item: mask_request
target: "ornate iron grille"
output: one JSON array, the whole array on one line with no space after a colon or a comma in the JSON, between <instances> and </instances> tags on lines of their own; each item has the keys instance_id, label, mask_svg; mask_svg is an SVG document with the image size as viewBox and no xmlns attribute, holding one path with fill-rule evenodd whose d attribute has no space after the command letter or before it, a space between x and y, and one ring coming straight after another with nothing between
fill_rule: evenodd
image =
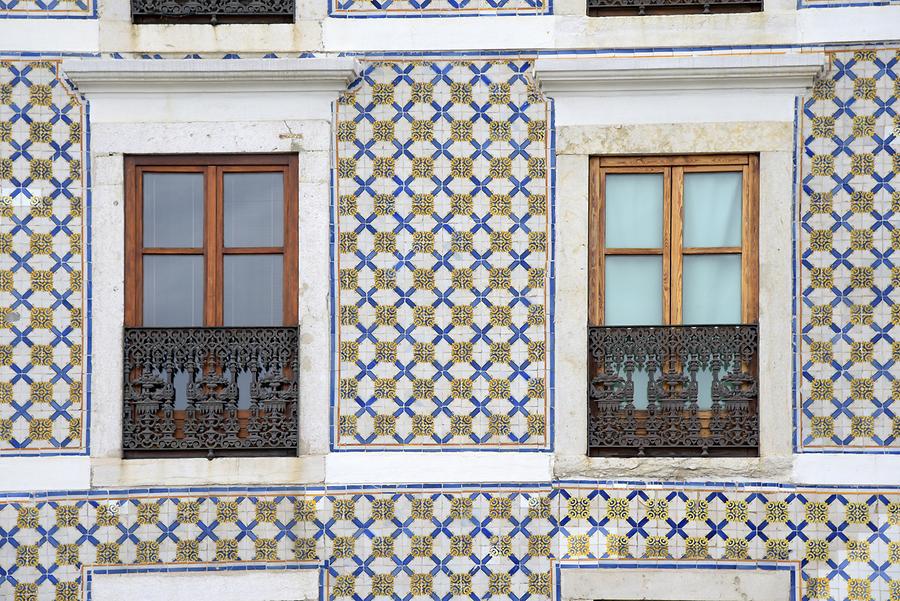
<instances>
[{"instance_id":1,"label":"ornate iron grille","mask_svg":"<svg viewBox=\"0 0 900 601\"><path fill-rule=\"evenodd\" d=\"M659 456L712 455L751 456L758 454L759 434L757 360L758 346L758 328L754 325L715 326L589 327L590 380L589 385L589 451L591 455L624 456Z\"/></svg>"},{"instance_id":2,"label":"ornate iron grille","mask_svg":"<svg viewBox=\"0 0 900 601\"><path fill-rule=\"evenodd\" d=\"M295 4L294 0L131 0L132 18L134 23L188 22L218 24L216 23L294 22Z\"/></svg>"},{"instance_id":3,"label":"ornate iron grille","mask_svg":"<svg viewBox=\"0 0 900 601\"><path fill-rule=\"evenodd\" d=\"M257 328L126 328L124 335L124 387L123 444L126 457L171 456L296 455L298 439L298 330L291 327L261 327Z\"/></svg>"},{"instance_id":4,"label":"ornate iron grille","mask_svg":"<svg viewBox=\"0 0 900 601\"><path fill-rule=\"evenodd\" d=\"M763 9L763 0L587 0L588 16L606 16L629 15L697 13L701 14L731 12L757 12Z\"/></svg>"}]
</instances>

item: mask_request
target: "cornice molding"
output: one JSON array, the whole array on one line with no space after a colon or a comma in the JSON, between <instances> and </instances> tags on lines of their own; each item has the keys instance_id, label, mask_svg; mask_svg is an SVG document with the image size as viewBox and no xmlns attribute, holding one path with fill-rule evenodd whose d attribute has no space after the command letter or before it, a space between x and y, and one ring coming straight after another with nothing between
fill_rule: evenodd
<instances>
[{"instance_id":1,"label":"cornice molding","mask_svg":"<svg viewBox=\"0 0 900 601\"><path fill-rule=\"evenodd\" d=\"M824 72L828 62L824 52L807 53L756 54L736 55L660 56L625 58L538 58L535 63L535 75L543 91L550 96L598 96L628 93L663 94L672 92L746 90L801 93L812 85L815 78Z\"/></svg>"},{"instance_id":2,"label":"cornice molding","mask_svg":"<svg viewBox=\"0 0 900 601\"><path fill-rule=\"evenodd\" d=\"M342 92L359 72L358 60L348 57L295 59L242 59L238 60L220 59L68 59L63 62L63 72L79 91L87 95L124 93L139 94L216 92L221 93L272 92Z\"/></svg>"}]
</instances>

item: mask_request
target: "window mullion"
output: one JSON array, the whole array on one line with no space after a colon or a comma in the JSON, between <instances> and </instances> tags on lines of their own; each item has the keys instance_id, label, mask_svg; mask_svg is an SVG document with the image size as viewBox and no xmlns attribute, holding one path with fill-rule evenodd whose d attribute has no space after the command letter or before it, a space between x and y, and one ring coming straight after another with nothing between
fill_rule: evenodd
<instances>
[{"instance_id":1,"label":"window mullion","mask_svg":"<svg viewBox=\"0 0 900 601\"><path fill-rule=\"evenodd\" d=\"M758 211L756 203L758 198L758 157L752 155L748 160L748 165L743 167L742 212L741 268L742 272L741 291L741 316L743 323L756 323L758 319L758 240L759 236Z\"/></svg>"},{"instance_id":2,"label":"window mullion","mask_svg":"<svg viewBox=\"0 0 900 601\"><path fill-rule=\"evenodd\" d=\"M205 272L204 299L204 317L206 326L214 326L221 325L218 308L219 303L219 265L221 261L220 236L218 225L218 169L213 166L207 166L205 174L205 238L204 242Z\"/></svg>"},{"instance_id":3,"label":"window mullion","mask_svg":"<svg viewBox=\"0 0 900 601\"><path fill-rule=\"evenodd\" d=\"M143 243L142 236L143 202L142 170L134 165L133 161L127 159L126 165L126 268L125 323L129 326L143 326Z\"/></svg>"},{"instance_id":4,"label":"window mullion","mask_svg":"<svg viewBox=\"0 0 900 601\"><path fill-rule=\"evenodd\" d=\"M682 324L682 284L683 278L682 241L683 229L682 225L683 205L683 192L684 170L681 166L671 168L669 191L670 196L669 225L669 237L666 249L667 254L666 259L670 267L668 316L669 314L669 324Z\"/></svg>"},{"instance_id":5,"label":"window mullion","mask_svg":"<svg viewBox=\"0 0 900 601\"><path fill-rule=\"evenodd\" d=\"M601 169L599 157L592 157L589 164L590 178L591 183L589 193L590 198L589 231L589 324L594 325L602 325L604 321L604 268L605 252L603 212L604 182L605 171Z\"/></svg>"}]
</instances>

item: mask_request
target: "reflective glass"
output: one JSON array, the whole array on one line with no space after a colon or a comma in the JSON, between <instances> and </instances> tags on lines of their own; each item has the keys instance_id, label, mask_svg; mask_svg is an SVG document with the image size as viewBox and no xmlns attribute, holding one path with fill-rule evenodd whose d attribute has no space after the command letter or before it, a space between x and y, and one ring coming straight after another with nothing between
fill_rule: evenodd
<instances>
[{"instance_id":1,"label":"reflective glass","mask_svg":"<svg viewBox=\"0 0 900 601\"><path fill-rule=\"evenodd\" d=\"M143 255L143 325L149 327L194 327L203 326L204 278L203 255Z\"/></svg>"},{"instance_id":2,"label":"reflective glass","mask_svg":"<svg viewBox=\"0 0 900 601\"><path fill-rule=\"evenodd\" d=\"M607 256L605 264L605 309L604 324L609 325L657 325L662 323L662 256Z\"/></svg>"},{"instance_id":3,"label":"reflective glass","mask_svg":"<svg viewBox=\"0 0 900 601\"><path fill-rule=\"evenodd\" d=\"M199 173L145 173L142 180L143 198L143 246L149 248L197 248L203 246L203 228L204 176Z\"/></svg>"},{"instance_id":4,"label":"reflective glass","mask_svg":"<svg viewBox=\"0 0 900 601\"><path fill-rule=\"evenodd\" d=\"M683 324L738 324L741 320L741 255L685 255L683 259Z\"/></svg>"},{"instance_id":5,"label":"reflective glass","mask_svg":"<svg viewBox=\"0 0 900 601\"><path fill-rule=\"evenodd\" d=\"M224 260L224 304L223 309L225 326L277 326L283 324L282 299L283 270L282 265L282 255L225 255Z\"/></svg>"},{"instance_id":6,"label":"reflective glass","mask_svg":"<svg viewBox=\"0 0 900 601\"><path fill-rule=\"evenodd\" d=\"M283 242L283 204L284 200L283 173L224 173L224 239L225 247L280 247Z\"/></svg>"},{"instance_id":7,"label":"reflective glass","mask_svg":"<svg viewBox=\"0 0 900 601\"><path fill-rule=\"evenodd\" d=\"M607 174L605 182L605 243L607 248L658 248L662 246L663 234L663 174Z\"/></svg>"},{"instance_id":8,"label":"reflective glass","mask_svg":"<svg viewBox=\"0 0 900 601\"><path fill-rule=\"evenodd\" d=\"M716 173L685 173L684 178L684 219L683 242L684 247L735 247L741 245L742 201L742 174L738 172L718 172Z\"/></svg>"}]
</instances>

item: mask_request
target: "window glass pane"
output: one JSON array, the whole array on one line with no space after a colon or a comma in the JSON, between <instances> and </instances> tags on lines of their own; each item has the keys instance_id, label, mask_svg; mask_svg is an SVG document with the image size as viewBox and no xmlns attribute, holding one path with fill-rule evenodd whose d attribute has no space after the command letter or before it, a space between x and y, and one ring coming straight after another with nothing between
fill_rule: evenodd
<instances>
[{"instance_id":1,"label":"window glass pane","mask_svg":"<svg viewBox=\"0 0 900 601\"><path fill-rule=\"evenodd\" d=\"M203 220L204 176L199 173L145 173L142 180L143 196L143 246L150 248L197 248L203 246Z\"/></svg>"},{"instance_id":2,"label":"window glass pane","mask_svg":"<svg viewBox=\"0 0 900 601\"><path fill-rule=\"evenodd\" d=\"M143 325L150 327L195 327L203 325L204 279L203 255L143 255Z\"/></svg>"},{"instance_id":3,"label":"window glass pane","mask_svg":"<svg viewBox=\"0 0 900 601\"><path fill-rule=\"evenodd\" d=\"M684 247L735 247L741 245L742 199L742 173L721 172L723 173L685 173L684 178L684 219L683 242Z\"/></svg>"},{"instance_id":4,"label":"window glass pane","mask_svg":"<svg viewBox=\"0 0 900 601\"><path fill-rule=\"evenodd\" d=\"M282 255L225 255L224 260L224 326L277 326L283 324L282 303Z\"/></svg>"},{"instance_id":5,"label":"window glass pane","mask_svg":"<svg viewBox=\"0 0 900 601\"><path fill-rule=\"evenodd\" d=\"M683 323L688 324L741 324L741 255L685 255L683 259Z\"/></svg>"},{"instance_id":6,"label":"window glass pane","mask_svg":"<svg viewBox=\"0 0 900 601\"><path fill-rule=\"evenodd\" d=\"M607 256L605 264L605 315L604 324L609 325L657 325L662 323L662 256Z\"/></svg>"},{"instance_id":7,"label":"window glass pane","mask_svg":"<svg viewBox=\"0 0 900 601\"><path fill-rule=\"evenodd\" d=\"M224 242L226 247L277 247L283 244L283 173L224 173Z\"/></svg>"},{"instance_id":8,"label":"window glass pane","mask_svg":"<svg viewBox=\"0 0 900 601\"><path fill-rule=\"evenodd\" d=\"M663 174L608 174L606 178L605 191L605 232L607 248L658 248L662 246L663 214Z\"/></svg>"}]
</instances>

